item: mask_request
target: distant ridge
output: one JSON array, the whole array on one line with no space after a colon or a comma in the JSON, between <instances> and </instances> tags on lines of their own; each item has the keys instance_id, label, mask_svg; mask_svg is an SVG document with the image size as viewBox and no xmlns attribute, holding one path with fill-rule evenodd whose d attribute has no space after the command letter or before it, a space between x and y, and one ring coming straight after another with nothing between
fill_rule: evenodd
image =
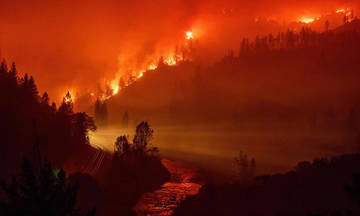
<instances>
[{"instance_id":1,"label":"distant ridge","mask_svg":"<svg viewBox=\"0 0 360 216\"><path fill-rule=\"evenodd\" d=\"M350 32L355 30L356 31L360 31L360 20L358 19L356 19L349 23L347 23L335 29L334 30L335 33L339 33Z\"/></svg>"}]
</instances>

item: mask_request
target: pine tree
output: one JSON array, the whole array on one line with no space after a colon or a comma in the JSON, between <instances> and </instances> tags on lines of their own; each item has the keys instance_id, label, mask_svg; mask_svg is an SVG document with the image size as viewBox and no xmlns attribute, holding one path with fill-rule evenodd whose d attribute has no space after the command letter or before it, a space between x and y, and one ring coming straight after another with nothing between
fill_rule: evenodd
<instances>
[{"instance_id":1,"label":"pine tree","mask_svg":"<svg viewBox=\"0 0 360 216\"><path fill-rule=\"evenodd\" d=\"M22 77L21 87L24 89L26 89L28 85L29 79L28 78L28 74L25 74L23 78Z\"/></svg>"},{"instance_id":2,"label":"pine tree","mask_svg":"<svg viewBox=\"0 0 360 216\"><path fill-rule=\"evenodd\" d=\"M51 106L51 110L54 114L55 113L57 109L56 108L56 104L54 101Z\"/></svg>"},{"instance_id":3,"label":"pine tree","mask_svg":"<svg viewBox=\"0 0 360 216\"><path fill-rule=\"evenodd\" d=\"M50 100L48 95L47 92L44 92L43 96L42 97L40 102L42 104L40 105L49 106L49 100Z\"/></svg>"},{"instance_id":4,"label":"pine tree","mask_svg":"<svg viewBox=\"0 0 360 216\"><path fill-rule=\"evenodd\" d=\"M0 70L0 76L1 78L5 78L8 72L8 68L5 60L4 59L1 63Z\"/></svg>"},{"instance_id":5,"label":"pine tree","mask_svg":"<svg viewBox=\"0 0 360 216\"><path fill-rule=\"evenodd\" d=\"M129 121L129 117L128 112L125 112L122 120L123 126L123 127L127 129L128 127Z\"/></svg>"},{"instance_id":6,"label":"pine tree","mask_svg":"<svg viewBox=\"0 0 360 216\"><path fill-rule=\"evenodd\" d=\"M151 129L148 123L143 121L136 127L136 132L134 137L133 142L137 149L146 149L148 144L150 144L150 140L152 139L153 135L153 129Z\"/></svg>"},{"instance_id":7,"label":"pine tree","mask_svg":"<svg viewBox=\"0 0 360 216\"><path fill-rule=\"evenodd\" d=\"M34 80L32 76L30 76L30 80L29 78L27 89L28 87L29 94L35 98L38 97L38 91Z\"/></svg>"},{"instance_id":8,"label":"pine tree","mask_svg":"<svg viewBox=\"0 0 360 216\"><path fill-rule=\"evenodd\" d=\"M17 84L17 71L16 66L14 61L11 66L11 68L8 74L9 79L11 83L11 85L16 86Z\"/></svg>"},{"instance_id":9,"label":"pine tree","mask_svg":"<svg viewBox=\"0 0 360 216\"><path fill-rule=\"evenodd\" d=\"M59 112L62 113L67 114L69 115L74 113L73 110L73 103L72 98L70 92L67 92L66 96L63 99L62 103L59 108Z\"/></svg>"},{"instance_id":10,"label":"pine tree","mask_svg":"<svg viewBox=\"0 0 360 216\"><path fill-rule=\"evenodd\" d=\"M115 143L115 155L117 156L121 156L127 153L130 147L129 141L128 140L126 136L121 136L119 137L118 137Z\"/></svg>"}]
</instances>

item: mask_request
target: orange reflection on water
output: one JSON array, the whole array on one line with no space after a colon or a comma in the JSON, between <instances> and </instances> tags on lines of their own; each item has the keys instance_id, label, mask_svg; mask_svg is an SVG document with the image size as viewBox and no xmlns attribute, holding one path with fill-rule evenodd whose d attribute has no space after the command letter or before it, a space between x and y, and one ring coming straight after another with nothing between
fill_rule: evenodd
<instances>
[{"instance_id":1,"label":"orange reflection on water","mask_svg":"<svg viewBox=\"0 0 360 216\"><path fill-rule=\"evenodd\" d=\"M197 194L202 185L194 182L194 181L197 176L197 172L194 168L188 167L181 163L165 159L163 159L162 162L165 167L170 171L171 175L171 180L162 185L160 189L156 190L156 191L143 194L137 204L134 208L138 216L167 216L171 215L180 202L188 196Z\"/></svg>"}]
</instances>

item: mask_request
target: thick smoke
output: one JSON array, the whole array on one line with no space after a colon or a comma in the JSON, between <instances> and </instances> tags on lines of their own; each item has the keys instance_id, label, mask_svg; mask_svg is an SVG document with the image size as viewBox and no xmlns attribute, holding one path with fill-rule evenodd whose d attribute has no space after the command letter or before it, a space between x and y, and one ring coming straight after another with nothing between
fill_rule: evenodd
<instances>
[{"instance_id":1,"label":"thick smoke","mask_svg":"<svg viewBox=\"0 0 360 216\"><path fill-rule=\"evenodd\" d=\"M355 1L327 0L305 0L301 1L265 0L242 1L236 0L201 0L197 1L183 0L174 0L170 1L160 0L148 1L144 0L124 1L46 1L2 0L0 8L0 40L1 58L16 62L21 73L28 73L35 76L40 92L47 91L57 103L68 89L81 94L97 91L108 81L132 71L143 69L144 65L154 63L160 55L165 55L173 50L177 44L182 42L185 31L191 30L203 47L209 47L210 53L220 56L231 48L238 48L242 36L253 36L259 33L273 31L274 26L280 28L285 24L296 20L303 15L319 15L345 7L359 8ZM270 19L274 20L275 24L254 25L254 19Z\"/></svg>"}]
</instances>

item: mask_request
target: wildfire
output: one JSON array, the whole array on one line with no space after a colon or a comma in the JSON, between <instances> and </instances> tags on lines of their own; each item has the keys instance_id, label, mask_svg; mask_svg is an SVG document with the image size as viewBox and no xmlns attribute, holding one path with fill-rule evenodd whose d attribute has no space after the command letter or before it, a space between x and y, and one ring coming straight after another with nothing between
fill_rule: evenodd
<instances>
[{"instance_id":1,"label":"wildfire","mask_svg":"<svg viewBox=\"0 0 360 216\"><path fill-rule=\"evenodd\" d=\"M339 9L332 13L340 14L344 14L347 20L348 21L352 21L354 18L354 13L353 9L349 8L342 8L344 9ZM301 23L309 24L314 22L316 20L320 20L323 16L321 15L319 16L303 16L297 20ZM331 13L327 13L326 15L331 15Z\"/></svg>"},{"instance_id":2,"label":"wildfire","mask_svg":"<svg viewBox=\"0 0 360 216\"><path fill-rule=\"evenodd\" d=\"M335 13L345 13L346 10L344 9L340 9L335 11L337 12Z\"/></svg>"},{"instance_id":3,"label":"wildfire","mask_svg":"<svg viewBox=\"0 0 360 216\"><path fill-rule=\"evenodd\" d=\"M176 62L175 57L169 57L165 59L164 62L165 63L170 66L175 65L176 65Z\"/></svg>"},{"instance_id":4,"label":"wildfire","mask_svg":"<svg viewBox=\"0 0 360 216\"><path fill-rule=\"evenodd\" d=\"M67 103L71 103L75 102L75 98L74 94L72 90L68 90L67 92L66 90L66 93L63 99L64 102Z\"/></svg>"},{"instance_id":5,"label":"wildfire","mask_svg":"<svg viewBox=\"0 0 360 216\"><path fill-rule=\"evenodd\" d=\"M336 10L336 13L340 14L340 13L344 14L348 22L349 21L351 22L354 18L354 13L353 9L349 8L345 8L347 9L340 9Z\"/></svg>"},{"instance_id":6,"label":"wildfire","mask_svg":"<svg viewBox=\"0 0 360 216\"><path fill-rule=\"evenodd\" d=\"M120 92L122 87L120 87L120 75L113 80L106 82L106 88L107 88L112 91L106 91L97 96L100 100L104 101L109 99ZM124 80L128 80L128 83L122 85L127 86L128 86L130 82L130 78L131 78L131 82L135 81L143 77L146 72L152 70L156 70L157 68L158 67L156 63L160 56L158 55L159 56L154 56L154 60L149 62L152 64L149 64L145 65L140 69L142 70L134 70L136 71L129 69L134 73L131 73L136 75L137 76L124 77L123 76ZM171 66L172 66L176 65L178 61L180 61L184 60L182 56L178 55L180 54L169 50L169 52L165 53L162 54L164 64ZM194 37L193 32L191 31L186 31L185 34L184 40L185 48L189 43Z\"/></svg>"},{"instance_id":7,"label":"wildfire","mask_svg":"<svg viewBox=\"0 0 360 216\"><path fill-rule=\"evenodd\" d=\"M154 64L151 65L147 68L150 70L154 70L158 67Z\"/></svg>"},{"instance_id":8,"label":"wildfire","mask_svg":"<svg viewBox=\"0 0 360 216\"><path fill-rule=\"evenodd\" d=\"M117 79L113 79L115 80L111 81L110 86L111 91L112 89L112 96L116 95L119 91L119 80Z\"/></svg>"},{"instance_id":9,"label":"wildfire","mask_svg":"<svg viewBox=\"0 0 360 216\"><path fill-rule=\"evenodd\" d=\"M302 17L300 20L301 24L302 23L308 24L311 23L315 21L315 18L306 17Z\"/></svg>"},{"instance_id":10,"label":"wildfire","mask_svg":"<svg viewBox=\"0 0 360 216\"><path fill-rule=\"evenodd\" d=\"M188 30L185 34L186 36L187 41L188 40L193 39L193 32L189 31Z\"/></svg>"},{"instance_id":11,"label":"wildfire","mask_svg":"<svg viewBox=\"0 0 360 216\"><path fill-rule=\"evenodd\" d=\"M144 72L141 72L137 77L137 79L141 78L142 77Z\"/></svg>"},{"instance_id":12,"label":"wildfire","mask_svg":"<svg viewBox=\"0 0 360 216\"><path fill-rule=\"evenodd\" d=\"M64 99L65 103L71 103L72 102L71 97L69 98L70 97L65 97Z\"/></svg>"}]
</instances>

